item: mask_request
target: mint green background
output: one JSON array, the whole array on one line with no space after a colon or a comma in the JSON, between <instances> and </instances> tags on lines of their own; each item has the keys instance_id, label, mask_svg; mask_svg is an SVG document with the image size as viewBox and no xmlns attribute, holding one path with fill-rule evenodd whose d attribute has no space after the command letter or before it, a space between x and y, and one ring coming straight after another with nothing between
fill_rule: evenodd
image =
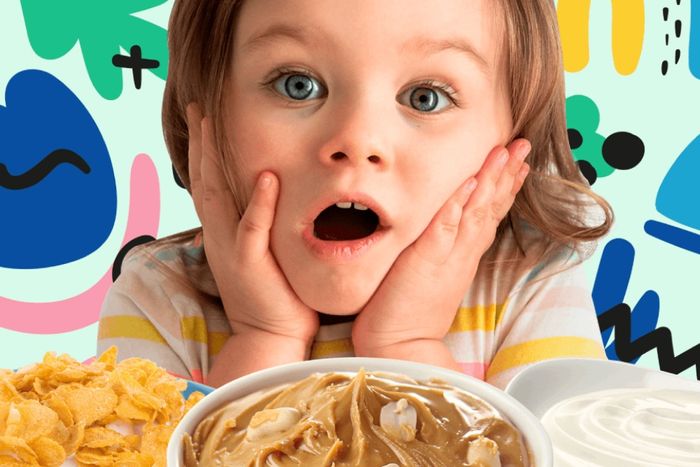
<instances>
[{"instance_id":1,"label":"mint green background","mask_svg":"<svg viewBox=\"0 0 700 467\"><path fill-rule=\"evenodd\" d=\"M611 2L592 1L591 22L590 63L583 71L566 75L567 95L584 94L595 100L602 115L598 133L606 135L619 131L628 131L642 138L646 147L644 160L631 171L618 171L597 181L593 188L611 202L616 214L613 230L586 265L592 286L604 243L619 236L631 242L636 250L635 262L626 302L633 306L647 289L657 290L661 300L661 312L658 325L671 328L676 355L700 343L700 309L694 296L700 274L700 257L645 235L642 224L650 218L674 224L654 210L656 193L667 171L680 153L700 132L700 82L688 70L688 29L690 1L685 1L678 7L672 2L650 0L646 3L645 38L643 52L637 69L631 76L621 76L614 70L610 44ZM117 220L108 240L90 256L70 264L39 270L12 270L0 268L0 296L22 301L47 302L69 298L86 290L109 269L119 249L126 225L131 162L138 153L147 153L157 166L161 187L161 215L158 236L162 237L198 225L189 195L174 183L160 123L160 109L164 82L149 73L144 73L141 91L135 89L129 71L124 72L124 91L118 99L110 101L99 96L89 81L78 45L61 59L44 61L35 54L29 45L19 1L0 2L0 89L3 93L0 103L4 104L4 90L10 78L22 69L37 68L52 73L74 91L89 110L102 132L112 157L118 192ZM94 356L97 324L76 331L51 335L34 335L0 329L0 367L18 367L41 359L47 350L66 352L81 360ZM169 2L136 15L165 28L173 2ZM672 60L673 47L664 47L663 35L671 34L671 45L682 49L679 65L671 64L665 77L660 73L662 59ZM655 350L642 357L638 365L658 368ZM680 39L673 37L672 22L677 17L683 20L683 33ZM662 21L661 8L668 5L672 12L668 24ZM695 379L695 370L691 367L682 376Z\"/></svg>"}]
</instances>

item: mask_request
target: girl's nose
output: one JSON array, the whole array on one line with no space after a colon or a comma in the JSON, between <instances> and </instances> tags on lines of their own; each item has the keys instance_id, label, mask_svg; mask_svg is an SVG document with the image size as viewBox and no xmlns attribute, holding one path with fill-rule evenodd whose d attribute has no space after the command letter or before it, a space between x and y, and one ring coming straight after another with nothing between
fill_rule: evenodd
<instances>
[{"instance_id":1,"label":"girl's nose","mask_svg":"<svg viewBox=\"0 0 700 467\"><path fill-rule=\"evenodd\" d=\"M384 170L392 163L390 119L393 117L390 111L394 109L386 104L386 97L373 92L370 96L366 93L361 97L355 97L350 106L347 99L329 104L327 111L330 118L326 118L323 123L324 127L322 131L326 139L320 149L319 155L321 163L330 167L336 167L340 165L347 165L357 167L371 167L375 169Z\"/></svg>"}]
</instances>

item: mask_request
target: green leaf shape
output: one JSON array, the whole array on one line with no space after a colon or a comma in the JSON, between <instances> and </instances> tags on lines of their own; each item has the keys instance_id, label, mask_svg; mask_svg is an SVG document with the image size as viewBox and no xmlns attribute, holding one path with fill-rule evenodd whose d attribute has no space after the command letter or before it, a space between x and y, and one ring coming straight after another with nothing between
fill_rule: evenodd
<instances>
[{"instance_id":1,"label":"green leaf shape","mask_svg":"<svg viewBox=\"0 0 700 467\"><path fill-rule=\"evenodd\" d=\"M36 54L42 58L51 60L60 58L66 54L79 42L88 75L98 93L105 99L112 100L120 97L123 87L123 73L131 75L130 70L124 70L112 64L112 57L117 54L124 53L128 54L133 45L140 46L144 58L157 60L160 66L148 70L161 79L166 80L168 65L167 30L133 15L133 14L163 4L168 0L21 0L21 4L30 45Z\"/></svg>"}]
</instances>

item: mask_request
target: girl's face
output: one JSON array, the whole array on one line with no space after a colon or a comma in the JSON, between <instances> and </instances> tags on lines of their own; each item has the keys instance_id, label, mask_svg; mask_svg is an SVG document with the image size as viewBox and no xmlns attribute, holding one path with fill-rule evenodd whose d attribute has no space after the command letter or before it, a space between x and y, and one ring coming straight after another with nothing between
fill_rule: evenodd
<instances>
[{"instance_id":1,"label":"girl's face","mask_svg":"<svg viewBox=\"0 0 700 467\"><path fill-rule=\"evenodd\" d=\"M505 144L512 127L509 97L500 60L504 35L494 0L352 0L246 0L237 19L230 81L226 88L226 132L237 154L248 194L261 170L272 170L281 182L271 240L271 249L294 291L310 308L330 314L354 314L363 309L401 252L418 238L444 203L466 179L476 173L494 145ZM330 257L317 254L304 238L304 230L313 232L313 220L324 208L360 193L372 198L384 213L380 221L386 228L379 240L352 257Z\"/></svg>"}]
</instances>

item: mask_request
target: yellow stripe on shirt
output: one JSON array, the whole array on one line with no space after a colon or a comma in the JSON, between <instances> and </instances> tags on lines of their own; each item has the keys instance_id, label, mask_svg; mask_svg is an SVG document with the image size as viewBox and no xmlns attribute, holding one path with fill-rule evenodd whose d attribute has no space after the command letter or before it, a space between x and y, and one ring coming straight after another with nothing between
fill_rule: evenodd
<instances>
[{"instance_id":1,"label":"yellow stripe on shirt","mask_svg":"<svg viewBox=\"0 0 700 467\"><path fill-rule=\"evenodd\" d=\"M503 312L507 302L501 304L477 305L473 307L460 307L456 315L450 328L449 333L481 330L484 331L493 331L500 322L503 316Z\"/></svg>"},{"instance_id":2,"label":"yellow stripe on shirt","mask_svg":"<svg viewBox=\"0 0 700 467\"><path fill-rule=\"evenodd\" d=\"M350 337L326 341L317 341L313 343L310 357L311 359L320 358L341 353L354 352L354 348Z\"/></svg>"},{"instance_id":3,"label":"yellow stripe on shirt","mask_svg":"<svg viewBox=\"0 0 700 467\"><path fill-rule=\"evenodd\" d=\"M183 338L202 343L207 342L207 327L206 322L203 318L194 316L189 316L180 318L180 325L182 336Z\"/></svg>"},{"instance_id":4,"label":"yellow stripe on shirt","mask_svg":"<svg viewBox=\"0 0 700 467\"><path fill-rule=\"evenodd\" d=\"M207 340L208 348L208 356L212 357L218 354L225 343L230 336L230 333L220 332L209 332L208 335L208 342Z\"/></svg>"},{"instance_id":5,"label":"yellow stripe on shirt","mask_svg":"<svg viewBox=\"0 0 700 467\"><path fill-rule=\"evenodd\" d=\"M107 316L101 318L99 324L98 339L117 338L134 338L152 341L166 345L166 341L150 321L145 318L133 316Z\"/></svg>"},{"instance_id":6,"label":"yellow stripe on shirt","mask_svg":"<svg viewBox=\"0 0 700 467\"><path fill-rule=\"evenodd\" d=\"M166 345L166 341L149 319L141 317L124 315L125 316L110 316L104 317L100 320L98 336L99 339L112 338L131 338L142 339ZM183 317L180 321L180 330L183 338L207 345L209 355L213 356L219 353L230 334L225 332L208 332L205 319L199 317Z\"/></svg>"},{"instance_id":7,"label":"yellow stripe on shirt","mask_svg":"<svg viewBox=\"0 0 700 467\"><path fill-rule=\"evenodd\" d=\"M498 351L489 366L486 377L489 378L496 374L511 368L553 358L572 357L606 358L601 343L589 338L574 336L562 336L537 339L502 349Z\"/></svg>"}]
</instances>

